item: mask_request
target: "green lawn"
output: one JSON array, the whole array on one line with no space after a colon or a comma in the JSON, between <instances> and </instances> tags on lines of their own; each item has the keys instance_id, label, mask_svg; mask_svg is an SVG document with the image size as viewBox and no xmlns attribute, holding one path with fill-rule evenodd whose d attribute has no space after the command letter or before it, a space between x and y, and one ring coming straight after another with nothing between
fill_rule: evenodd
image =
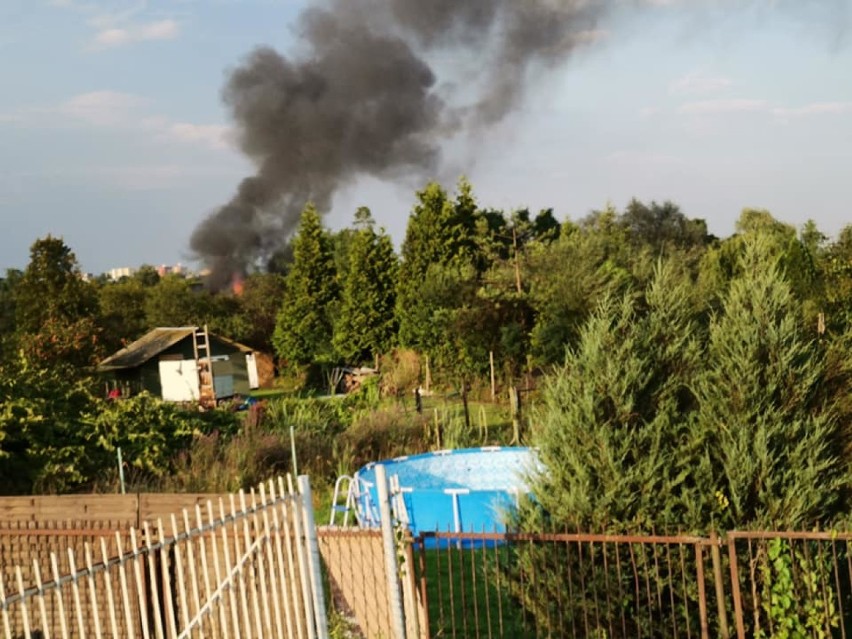
<instances>
[{"instance_id":1,"label":"green lawn","mask_svg":"<svg viewBox=\"0 0 852 639\"><path fill-rule=\"evenodd\" d=\"M522 638L535 636L535 629L525 617L518 603L512 599L504 582L499 576L511 558L511 551L504 545L494 547L489 541L488 547L474 548L460 548L454 545L439 549L427 549L423 554L426 582L430 632L430 637L449 637L458 638L491 637ZM421 583L420 556L415 550L417 584Z\"/></svg>"}]
</instances>

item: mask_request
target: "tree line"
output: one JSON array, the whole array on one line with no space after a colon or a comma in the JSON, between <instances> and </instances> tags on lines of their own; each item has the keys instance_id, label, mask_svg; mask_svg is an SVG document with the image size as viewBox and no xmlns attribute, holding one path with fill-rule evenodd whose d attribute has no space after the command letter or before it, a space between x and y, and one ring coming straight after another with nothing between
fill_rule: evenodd
<instances>
[{"instance_id":1,"label":"tree line","mask_svg":"<svg viewBox=\"0 0 852 639\"><path fill-rule=\"evenodd\" d=\"M760 426L767 442L777 442L797 428L816 469L820 442L828 442L826 460L844 458L850 410L848 374L852 272L852 225L830 240L810 221L798 230L762 210L744 209L731 237L713 237L703 220L690 218L675 203L630 201L621 211L610 205L577 220L558 221L551 210L506 212L480 206L468 181L461 179L452 194L435 182L418 191L399 252L365 207L357 210L351 227L334 232L324 227L317 211L308 203L293 238L241 282L242 292L208 290L199 279L159 275L149 266L119 281L83 280L74 252L60 239L48 236L34 242L27 267L0 278L0 466L43 434L40 460L57 456L56 441L68 436L75 444L61 449L82 462L91 439L117 444L118 428L76 439L77 423L98 412L81 394L96 361L157 326L199 325L275 355L283 372L317 380L315 373L342 364L392 366L399 352L416 352L437 383L465 394L473 386L486 384L492 355L498 379L505 387L540 380L540 398L527 441L535 445L591 484L562 484L553 494L579 496L581 487L599 482L600 492L621 500L606 482L616 477L587 475L596 459L590 444L619 460L623 494L652 485L648 499L662 493L649 478L695 487L704 483L665 459L685 460L734 475L780 468L776 452L761 452L776 465L748 466L741 457ZM695 525L717 514L713 504L727 502L728 513L756 512L751 492L715 484L697 513L679 515L682 525ZM205 426L181 421L179 441ZM736 420L749 427L730 434L725 448L719 439ZM803 521L836 508L803 509ZM614 513L595 501L586 505L590 512ZM134 440L154 446L150 428ZM641 516L629 508L617 516L629 521ZM685 440L706 457L687 455ZM832 486L839 461L827 464ZM163 455L181 447L170 443L159 448ZM569 508L576 518L586 511L576 503ZM688 440L702 418L701 437ZM590 431L612 439L588 440ZM683 492L682 503L697 503ZM144 406L149 415L162 409Z\"/></svg>"},{"instance_id":2,"label":"tree line","mask_svg":"<svg viewBox=\"0 0 852 639\"><path fill-rule=\"evenodd\" d=\"M0 354L6 361L22 349L37 360L90 364L157 326L208 324L212 330L276 355L284 366L297 370L314 365L369 364L401 347L429 356L437 371L458 382L487 373L490 352L500 364L500 374L507 382L524 372L558 364L604 293L647 285L661 257L687 271L695 289L694 307L708 316L717 308L721 294L741 268L738 261L746 237L755 233L768 237L782 272L812 325L823 316L827 333L842 334L848 325L848 300L852 287L852 227L846 227L832 243L811 221L799 229L775 219L767 210L743 210L734 235L720 240L709 233L703 220L689 218L673 203L630 201L621 212L610 205L577 221L558 222L551 210L507 212L480 207L467 180L461 179L453 195L434 182L417 193L399 255L386 231L377 228L369 209L359 208L351 227L332 233L310 203L306 206L293 239L241 283L242 293L208 291L201 281L176 275L159 276L149 265L115 283L104 278L83 282L75 256L59 237L36 240L25 271L9 270L0 281Z\"/></svg>"}]
</instances>

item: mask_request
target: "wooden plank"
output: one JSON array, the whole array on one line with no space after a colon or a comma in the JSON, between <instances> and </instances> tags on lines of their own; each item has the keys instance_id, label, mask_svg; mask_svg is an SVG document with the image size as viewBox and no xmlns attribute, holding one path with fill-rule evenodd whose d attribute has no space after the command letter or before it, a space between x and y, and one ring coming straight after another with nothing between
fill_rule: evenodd
<instances>
[{"instance_id":1,"label":"wooden plank","mask_svg":"<svg viewBox=\"0 0 852 639\"><path fill-rule=\"evenodd\" d=\"M58 496L0 497L0 524L16 522L66 521L70 520L96 522L109 521L118 521L131 525L136 523L137 511L137 495L67 495Z\"/></svg>"},{"instance_id":2,"label":"wooden plank","mask_svg":"<svg viewBox=\"0 0 852 639\"><path fill-rule=\"evenodd\" d=\"M185 509L194 511L196 506L206 507L206 503L210 500L217 500L221 495L204 493L172 494L143 493L138 495L139 499L139 522L148 521L154 524L160 519L168 520L173 513L180 513Z\"/></svg>"}]
</instances>

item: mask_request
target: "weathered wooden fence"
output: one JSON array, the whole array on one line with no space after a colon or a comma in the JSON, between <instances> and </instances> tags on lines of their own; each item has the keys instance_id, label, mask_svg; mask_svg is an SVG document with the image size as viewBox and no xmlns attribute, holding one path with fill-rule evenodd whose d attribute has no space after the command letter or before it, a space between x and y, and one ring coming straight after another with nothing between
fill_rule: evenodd
<instances>
[{"instance_id":1,"label":"weathered wooden fence","mask_svg":"<svg viewBox=\"0 0 852 639\"><path fill-rule=\"evenodd\" d=\"M67 637L285 637L307 639L327 637L327 617L321 579L320 558L308 479L300 476L297 491L290 478L267 482L253 491L217 497L183 496L195 501L194 507L144 522L138 527L128 525L128 512L102 511L103 517L94 516L95 526L61 529L54 525L41 527L31 519L24 525L7 511L1 537L4 561L0 581L0 630L7 639L18 636ZM5 557L26 555L29 561L8 564ZM39 539L46 543L24 546Z\"/></svg>"}]
</instances>

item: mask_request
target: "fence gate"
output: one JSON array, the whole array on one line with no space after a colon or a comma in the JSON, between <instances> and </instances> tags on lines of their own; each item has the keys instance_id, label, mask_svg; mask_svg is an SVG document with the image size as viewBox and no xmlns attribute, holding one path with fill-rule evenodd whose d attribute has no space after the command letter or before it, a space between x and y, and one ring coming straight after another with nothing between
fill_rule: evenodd
<instances>
[{"instance_id":1,"label":"fence gate","mask_svg":"<svg viewBox=\"0 0 852 639\"><path fill-rule=\"evenodd\" d=\"M129 637L158 638L207 637L325 639L328 634L315 523L308 477L300 476L297 490L290 477L272 480L247 493L231 494L137 527L118 530L94 529L65 531L32 529L20 530L22 536L58 539L64 536L84 538L83 544L71 544L63 552L36 546L27 564L13 566L3 565L0 580L0 637Z\"/></svg>"}]
</instances>

